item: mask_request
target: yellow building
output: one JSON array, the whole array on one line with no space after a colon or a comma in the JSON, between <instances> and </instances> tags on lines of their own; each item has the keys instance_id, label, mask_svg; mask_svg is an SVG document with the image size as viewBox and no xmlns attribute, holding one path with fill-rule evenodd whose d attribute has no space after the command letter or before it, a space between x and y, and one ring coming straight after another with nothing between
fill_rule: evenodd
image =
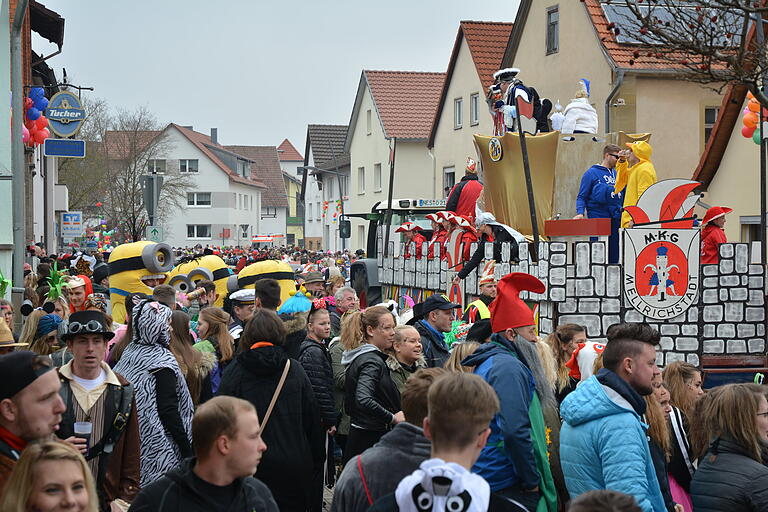
<instances>
[{"instance_id":1,"label":"yellow building","mask_svg":"<svg viewBox=\"0 0 768 512\"><path fill-rule=\"evenodd\" d=\"M677 70L648 50L616 35L609 27L610 22L621 24L621 19L611 19L611 4L598 0L522 0L501 67L516 67L521 70L519 77L525 84L536 88L541 98L549 98L554 104L559 100L564 108L576 92L578 79L585 78L591 81L590 101L600 117L598 133L624 131L629 133L652 132L653 160L659 178L687 178L696 167L706 143L705 138L714 123L722 97L704 86L681 80Z\"/></svg>"},{"instance_id":2,"label":"yellow building","mask_svg":"<svg viewBox=\"0 0 768 512\"><path fill-rule=\"evenodd\" d=\"M297 245L302 245L304 237L304 209L303 204L300 198L301 190L301 180L288 172L282 171L288 202L288 215L286 219L286 241L288 246Z\"/></svg>"}]
</instances>

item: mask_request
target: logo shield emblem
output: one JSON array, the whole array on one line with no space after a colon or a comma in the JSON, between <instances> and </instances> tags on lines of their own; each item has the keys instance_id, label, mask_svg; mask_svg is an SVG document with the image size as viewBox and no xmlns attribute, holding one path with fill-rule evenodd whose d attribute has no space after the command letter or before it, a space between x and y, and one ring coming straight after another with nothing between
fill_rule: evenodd
<instances>
[{"instance_id":1,"label":"logo shield emblem","mask_svg":"<svg viewBox=\"0 0 768 512\"><path fill-rule=\"evenodd\" d=\"M647 317L659 320L666 320L682 314L692 305L696 303L700 287L699 274L700 231L696 229L631 228L623 231L624 251L624 294L628 305Z\"/></svg>"}]
</instances>

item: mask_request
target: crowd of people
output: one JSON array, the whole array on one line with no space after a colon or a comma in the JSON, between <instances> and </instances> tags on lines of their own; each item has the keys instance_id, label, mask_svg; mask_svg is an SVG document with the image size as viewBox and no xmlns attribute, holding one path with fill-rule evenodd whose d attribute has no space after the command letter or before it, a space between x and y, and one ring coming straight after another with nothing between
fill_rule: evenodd
<instances>
[{"instance_id":1,"label":"crowd of people","mask_svg":"<svg viewBox=\"0 0 768 512\"><path fill-rule=\"evenodd\" d=\"M463 311L445 295L435 294L403 311L384 304L360 309L356 291L324 267L297 268L295 292L282 301L280 282L267 277L228 295L221 309L213 282L197 281L200 292L191 301L166 284L156 282L152 294L128 294L126 324L114 323L103 288L110 286L95 264L91 279L59 272L56 265L45 261L28 274L29 295L44 296L42 304L29 301L17 312L9 302L0 302L0 482L0 511L74 510L83 511L257 510L274 511L506 510L517 511L713 511L768 510L768 390L757 384L729 384L704 391L701 369L679 360L661 370L655 365L660 333L646 324L613 324L606 340L589 341L584 326L564 323L544 339L538 336L533 310L518 296L521 291L541 293L545 285L529 274L513 273L496 282L492 265L486 265L480 284L481 295ZM14 332L18 313L25 317L19 335Z\"/></svg>"}]
</instances>

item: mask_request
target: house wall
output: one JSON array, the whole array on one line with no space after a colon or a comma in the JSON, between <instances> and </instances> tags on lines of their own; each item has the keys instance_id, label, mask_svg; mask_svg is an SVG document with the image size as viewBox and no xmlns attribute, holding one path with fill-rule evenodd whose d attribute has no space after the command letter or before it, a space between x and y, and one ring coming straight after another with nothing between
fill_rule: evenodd
<instances>
[{"instance_id":1,"label":"house wall","mask_svg":"<svg viewBox=\"0 0 768 512\"><path fill-rule=\"evenodd\" d=\"M322 209L323 193L318 185L316 178L312 175L307 174L306 178L307 182L305 190L304 230L305 248L314 250L322 248L323 227L322 226ZM311 149L308 158L308 166L314 166L314 158Z\"/></svg>"},{"instance_id":2,"label":"house wall","mask_svg":"<svg viewBox=\"0 0 768 512\"><path fill-rule=\"evenodd\" d=\"M304 237L304 218L303 213L299 217L300 209L297 200L298 195L301 189L300 184L288 178L284 178L289 205L287 213L286 226L286 245L302 245ZM291 237L293 241L288 241Z\"/></svg>"},{"instance_id":3,"label":"house wall","mask_svg":"<svg viewBox=\"0 0 768 512\"><path fill-rule=\"evenodd\" d=\"M348 213L368 213L377 201L387 201L389 177L389 142L386 138L369 90L366 86L364 91L356 124L349 127L353 134L350 146L350 179ZM393 193L395 198L420 198L431 199L444 197L435 195L433 163L426 146L426 140L412 142L398 141L396 152L396 171ZM367 241L367 221L353 218L351 238L347 246L350 250L366 249ZM374 183L375 165L381 164L381 180L380 187ZM359 170L362 166L365 170L364 191L360 189ZM367 133L366 119L368 110L372 111L371 134Z\"/></svg>"},{"instance_id":4,"label":"house wall","mask_svg":"<svg viewBox=\"0 0 768 512\"><path fill-rule=\"evenodd\" d=\"M636 96L636 132L649 132L653 134L650 142L653 149L652 160L656 169L658 179L681 178L689 178L697 166L704 148L703 139L703 114L705 106L719 106L722 100L721 96L701 85L683 81L653 78L637 77Z\"/></svg>"},{"instance_id":5,"label":"house wall","mask_svg":"<svg viewBox=\"0 0 768 512\"><path fill-rule=\"evenodd\" d=\"M759 149L751 139L744 138L741 133L742 122L737 122L731 134L726 151L718 169L707 190L704 201L711 205L725 206L733 209L732 213L726 216L725 232L729 241L748 241L742 235L739 219L744 216L753 216L759 218L760 211L759 176Z\"/></svg>"},{"instance_id":6,"label":"house wall","mask_svg":"<svg viewBox=\"0 0 768 512\"><path fill-rule=\"evenodd\" d=\"M287 208L282 208L272 209L262 208L260 223L260 229L259 234L270 235L275 235L274 246L286 246L286 228Z\"/></svg>"},{"instance_id":7,"label":"house wall","mask_svg":"<svg viewBox=\"0 0 768 512\"><path fill-rule=\"evenodd\" d=\"M604 102L613 86L611 69L598 41L592 24L582 2L567 0L537 0L532 2L513 65L521 70L519 77L525 84L535 87L541 98L549 98L554 105L558 100L564 108L576 92L579 79L586 78L591 81L591 91L590 102L597 112L599 121L599 132L605 131ZM546 16L548 8L557 5L559 9L559 52L546 55Z\"/></svg>"},{"instance_id":8,"label":"house wall","mask_svg":"<svg viewBox=\"0 0 768 512\"><path fill-rule=\"evenodd\" d=\"M259 232L261 203L260 190L256 187L230 182L228 174L212 162L193 144L177 130L171 129L166 132L169 150L165 156L167 173L179 173L179 159L198 159L198 172L188 175L194 179L194 185L188 192L211 192L211 206L186 206L186 200L180 212L169 212L161 222L165 231L166 242L177 247L193 246L199 243L203 245L250 245L250 237ZM187 238L187 226L192 224L211 225L211 238ZM230 229L230 237L224 241L220 235L225 227ZM249 224L246 238L238 226L242 224ZM240 204L244 195L249 197L247 209Z\"/></svg>"},{"instance_id":9,"label":"house wall","mask_svg":"<svg viewBox=\"0 0 768 512\"><path fill-rule=\"evenodd\" d=\"M462 39L437 127L434 143L433 152L436 161L433 180L433 197L444 197L444 169L454 167L455 183L463 177L467 156L479 162L472 135L479 134L491 135L493 131L493 124L485 99L486 92L481 83L466 39ZM479 94L478 103L478 124L472 126L470 116L470 96L475 93ZM456 98L462 98L462 128L455 130L454 103Z\"/></svg>"}]
</instances>

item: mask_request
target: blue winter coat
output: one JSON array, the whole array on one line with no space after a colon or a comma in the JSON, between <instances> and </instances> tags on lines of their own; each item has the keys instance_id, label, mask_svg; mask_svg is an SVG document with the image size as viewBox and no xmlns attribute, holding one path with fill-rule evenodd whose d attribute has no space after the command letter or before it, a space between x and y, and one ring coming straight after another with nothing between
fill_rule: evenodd
<instances>
[{"instance_id":1,"label":"blue winter coat","mask_svg":"<svg viewBox=\"0 0 768 512\"><path fill-rule=\"evenodd\" d=\"M561 406L561 415L564 421L560 435L560 448L561 464L568 490L572 498L592 490L610 489L634 496L644 512L665 512L666 509L653 464L646 435L647 427L626 399L610 388L601 384L594 375L566 397Z\"/></svg>"},{"instance_id":2,"label":"blue winter coat","mask_svg":"<svg viewBox=\"0 0 768 512\"><path fill-rule=\"evenodd\" d=\"M529 411L535 390L535 382L529 369L510 350L514 350L509 342L500 339L501 343L509 344L508 350L494 343L483 344L471 355L462 361L462 365L475 366L474 372L490 384L497 392L500 402L500 411L490 422L491 433L486 444L472 470L484 478L489 484L493 492L513 486L519 486L526 489L536 487L541 481L537 470L531 433L531 422L529 416Z\"/></svg>"},{"instance_id":3,"label":"blue winter coat","mask_svg":"<svg viewBox=\"0 0 768 512\"><path fill-rule=\"evenodd\" d=\"M615 171L596 164L589 168L582 177L576 201L576 214L585 214L585 208L588 218L607 218L620 217L623 202L622 194L614 192L616 177Z\"/></svg>"}]
</instances>

